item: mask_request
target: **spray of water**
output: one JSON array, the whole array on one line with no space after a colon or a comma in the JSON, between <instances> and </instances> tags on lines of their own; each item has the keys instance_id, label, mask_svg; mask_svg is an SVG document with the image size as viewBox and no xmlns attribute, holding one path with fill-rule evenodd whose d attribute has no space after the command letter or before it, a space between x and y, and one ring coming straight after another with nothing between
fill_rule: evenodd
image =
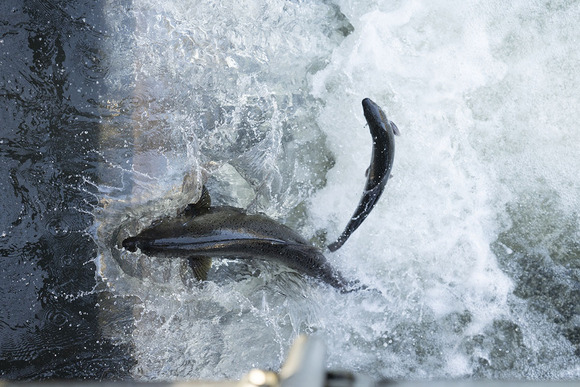
<instances>
[{"instance_id":1,"label":"spray of water","mask_svg":"<svg viewBox=\"0 0 580 387\"><path fill-rule=\"evenodd\" d=\"M452 377L562 378L580 377L578 362L580 221L578 215L580 188L576 175L580 167L577 99L579 54L574 44L580 7L577 3L444 1L376 2L222 2L218 5L141 1L126 9L112 8L109 13L113 63L107 73L114 99L102 102L110 114L103 124L102 209L98 212L99 273L111 294L124 299L134 318L133 332L110 332L133 345L138 364L132 372L137 378L236 378L252 367L277 369L294 337L300 333L317 334L326 340L331 368L346 368L378 377L413 378ZM181 262L144 257L117 249L119 240L198 197L202 182L209 186L216 204L231 204L265 212L321 244L337 237L358 203L372 147L359 102L370 96L400 128L393 174L378 206L340 251L326 256L339 270L377 290L344 294L267 263L226 261L216 265L203 286L182 280Z\"/></svg>"}]
</instances>

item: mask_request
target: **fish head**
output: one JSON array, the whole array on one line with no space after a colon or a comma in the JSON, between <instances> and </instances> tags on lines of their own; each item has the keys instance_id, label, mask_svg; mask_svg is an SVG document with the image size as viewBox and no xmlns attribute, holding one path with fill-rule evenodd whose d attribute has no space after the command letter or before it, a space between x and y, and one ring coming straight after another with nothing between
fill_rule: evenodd
<instances>
[{"instance_id":1,"label":"fish head","mask_svg":"<svg viewBox=\"0 0 580 387\"><path fill-rule=\"evenodd\" d=\"M137 249L141 247L140 244L141 241L140 238L134 237L130 237L122 241L122 247L131 252L136 252Z\"/></svg>"},{"instance_id":2,"label":"fish head","mask_svg":"<svg viewBox=\"0 0 580 387\"><path fill-rule=\"evenodd\" d=\"M370 130L373 137L380 135L387 130L388 120L385 113L383 111L378 105L369 98L365 98L362 102L364 115L366 120L369 125Z\"/></svg>"},{"instance_id":3,"label":"fish head","mask_svg":"<svg viewBox=\"0 0 580 387\"><path fill-rule=\"evenodd\" d=\"M383 110L374 102L370 98L365 98L362 102L364 115L366 120L369 125L372 137L376 138L383 135L387 131L396 135L399 135L399 130L393 122L389 120Z\"/></svg>"}]
</instances>

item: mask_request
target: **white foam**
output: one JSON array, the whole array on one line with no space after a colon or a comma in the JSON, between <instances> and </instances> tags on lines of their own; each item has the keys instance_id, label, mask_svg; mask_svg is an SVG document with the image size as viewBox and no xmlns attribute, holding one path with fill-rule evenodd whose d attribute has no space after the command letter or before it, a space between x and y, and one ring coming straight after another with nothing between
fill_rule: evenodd
<instances>
[{"instance_id":1,"label":"white foam","mask_svg":"<svg viewBox=\"0 0 580 387\"><path fill-rule=\"evenodd\" d=\"M578 51L574 44L580 7L572 5L566 10L547 9L542 2L413 1L399 2L337 2L355 30L343 40L335 29L342 25L332 7L314 2L261 1L220 3L222 10L177 0L169 2L140 1L130 15L137 15L133 38L139 48L127 61L136 66L137 82L155 102L148 103L169 133L166 147L152 147L166 155L164 161L146 169L153 181L139 181L138 168L128 172L142 196L136 204L109 192L108 201L119 200L116 217L100 216L105 236L117 226L106 221L139 215L141 228L158 215L176 210L175 200L152 206L163 197L180 196L182 174L209 161L227 165L209 171L237 181L221 186L224 203L246 203L297 228L310 238L319 230L331 239L339 235L359 201L370 159L371 139L362 114L361 98L373 98L399 127L393 175L377 207L341 250L327 258L346 275L381 291L344 294L265 265L257 277L254 269L227 263L217 269L216 279L200 289L189 289L180 282L177 264L145 262L150 276L138 281L119 271L111 257L102 257L111 272L107 279L115 290L139 297L143 310L132 336L138 362L133 372L137 378L236 378L252 367L277 369L293 338L300 333L318 334L327 340L330 368L351 369L377 377L422 378L486 375L485 361L500 361L497 341L532 358L546 351L558 360L544 366L560 369L551 375L567 377L575 373L571 347L561 336L542 337L551 326L525 308L525 302L513 298L514 283L501 268L491 246L512 223L505 207L538 190L549 191L559 214L571 215L580 201L578 142ZM532 377L515 359L513 369L497 369L495 376ZM143 146L165 134L147 125ZM111 73L124 74L121 67Z\"/></svg>"}]
</instances>

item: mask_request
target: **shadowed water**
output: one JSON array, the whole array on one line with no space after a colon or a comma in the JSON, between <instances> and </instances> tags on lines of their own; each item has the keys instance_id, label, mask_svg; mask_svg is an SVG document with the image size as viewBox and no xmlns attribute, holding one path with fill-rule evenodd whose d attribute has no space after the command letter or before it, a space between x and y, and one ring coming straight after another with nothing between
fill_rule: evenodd
<instances>
[{"instance_id":1,"label":"shadowed water","mask_svg":"<svg viewBox=\"0 0 580 387\"><path fill-rule=\"evenodd\" d=\"M105 92L101 80L106 74L105 55L97 49L105 34L102 29L101 9L91 2L70 5L65 2L3 1L0 6L0 106L0 192L2 196L0 226L0 377L12 379L65 378L116 379L125 377L133 362L126 348L117 346L102 334L96 286L94 258L98 247L86 230L93 224L92 212L97 200L94 187L87 182L95 180L98 161L99 112L93 101Z\"/></svg>"}]
</instances>

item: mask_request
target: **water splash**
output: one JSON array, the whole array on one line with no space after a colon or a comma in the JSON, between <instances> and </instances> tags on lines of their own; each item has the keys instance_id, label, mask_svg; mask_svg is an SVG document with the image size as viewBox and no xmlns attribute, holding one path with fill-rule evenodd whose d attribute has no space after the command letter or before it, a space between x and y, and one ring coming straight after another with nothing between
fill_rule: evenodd
<instances>
[{"instance_id":1,"label":"water splash","mask_svg":"<svg viewBox=\"0 0 580 387\"><path fill-rule=\"evenodd\" d=\"M136 96L137 103L109 115L103 126L104 139L103 211L99 213L100 272L113 294L130 297L136 321L131 338L138 363L132 373L139 378L236 378L252 367L277 368L293 337L302 332L323 336L329 345L330 367L356 370L377 377L414 378L476 377L513 378L578 378L578 312L573 301L578 297L578 184L575 175L579 160L570 145L578 141L574 91L579 79L572 70L579 57L572 43L579 5L562 3L559 8L539 3L407 2L317 4L270 1L250 3L242 11L237 3L220 3L223 8L189 7L179 1L159 3L143 1L121 12L111 10L109 19L117 40L113 42L108 80L122 102ZM116 249L117 240L194 199L203 181L216 191L217 203L238 203L269 214L322 242L337 235L358 201L371 148L360 105L362 97L372 97L401 129L393 174L379 205L338 254L329 255L329 260L347 275L381 291L342 294L270 265L227 262L212 269L209 282L200 286L180 281L180 262L148 259ZM183 191L183 175L193 176Z\"/></svg>"}]
</instances>

